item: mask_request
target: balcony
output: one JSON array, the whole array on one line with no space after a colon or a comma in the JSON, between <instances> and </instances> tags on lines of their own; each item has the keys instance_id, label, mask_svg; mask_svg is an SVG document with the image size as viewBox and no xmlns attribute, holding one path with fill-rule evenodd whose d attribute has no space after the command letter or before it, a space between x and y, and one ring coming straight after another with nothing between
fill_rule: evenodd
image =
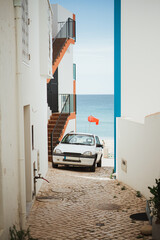
<instances>
[{"instance_id":1,"label":"balcony","mask_svg":"<svg viewBox=\"0 0 160 240\"><path fill-rule=\"evenodd\" d=\"M76 40L76 23L74 19L68 18L68 19L65 23L61 23L62 26L60 30L56 36L53 40L52 45L53 43L53 60L52 65L53 63L52 71L53 75L56 70L60 62L64 55L70 44L74 44Z\"/></svg>"}]
</instances>

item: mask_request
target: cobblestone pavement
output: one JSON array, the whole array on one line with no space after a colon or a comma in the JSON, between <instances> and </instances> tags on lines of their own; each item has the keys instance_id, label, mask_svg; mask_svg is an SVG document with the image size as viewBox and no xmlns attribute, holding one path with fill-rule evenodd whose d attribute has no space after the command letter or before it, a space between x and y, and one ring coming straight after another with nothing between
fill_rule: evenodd
<instances>
[{"instance_id":1,"label":"cobblestone pavement","mask_svg":"<svg viewBox=\"0 0 160 240\"><path fill-rule=\"evenodd\" d=\"M74 168L66 168L60 167L57 169L52 169L50 164L47 176L46 178L50 181L50 183L44 182L43 183L36 200L29 215L27 222L27 227L29 226L32 237L37 238L40 240L79 240L83 239L92 240L112 240L119 239L117 240L147 239L153 239L150 237L141 237L140 232L140 228L144 225L144 221L136 221L131 219L129 215L136 213L145 212L145 200L143 197L139 198L136 195L136 191L121 183L116 180L110 179L112 168L103 167L101 168L96 168L96 172L92 173L84 169Z\"/></svg>"}]
</instances>

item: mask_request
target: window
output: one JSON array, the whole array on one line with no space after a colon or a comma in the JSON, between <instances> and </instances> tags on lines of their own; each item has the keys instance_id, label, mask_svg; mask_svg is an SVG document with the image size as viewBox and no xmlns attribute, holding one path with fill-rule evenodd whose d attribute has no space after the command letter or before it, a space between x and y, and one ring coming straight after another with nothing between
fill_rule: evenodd
<instances>
[{"instance_id":1,"label":"window","mask_svg":"<svg viewBox=\"0 0 160 240\"><path fill-rule=\"evenodd\" d=\"M73 80L76 80L76 64L73 64Z\"/></svg>"},{"instance_id":2,"label":"window","mask_svg":"<svg viewBox=\"0 0 160 240\"><path fill-rule=\"evenodd\" d=\"M28 0L22 0L22 58L24 62L28 63L30 57L29 52L29 34L28 27L29 23L28 14Z\"/></svg>"},{"instance_id":3,"label":"window","mask_svg":"<svg viewBox=\"0 0 160 240\"><path fill-rule=\"evenodd\" d=\"M96 144L100 144L100 141L98 137L96 135L95 140L96 138Z\"/></svg>"},{"instance_id":4,"label":"window","mask_svg":"<svg viewBox=\"0 0 160 240\"><path fill-rule=\"evenodd\" d=\"M91 135L74 134L68 134L62 139L61 143L65 144L86 145L90 146L94 145L95 141L94 143L94 137Z\"/></svg>"}]
</instances>

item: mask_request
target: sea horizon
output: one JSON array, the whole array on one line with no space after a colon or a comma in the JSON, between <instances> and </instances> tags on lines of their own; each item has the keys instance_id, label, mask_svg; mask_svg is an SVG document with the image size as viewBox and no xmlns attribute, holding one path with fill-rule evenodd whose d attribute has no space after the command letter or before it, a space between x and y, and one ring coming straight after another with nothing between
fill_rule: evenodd
<instances>
[{"instance_id":1,"label":"sea horizon","mask_svg":"<svg viewBox=\"0 0 160 240\"><path fill-rule=\"evenodd\" d=\"M114 137L114 95L112 94L77 94L77 113L76 120L77 118L76 124L76 128L77 132L91 133L96 135L100 137L100 139L113 139ZM97 125L93 123L88 122L88 116L91 116L90 115L94 116L94 117L99 119L99 124Z\"/></svg>"}]
</instances>

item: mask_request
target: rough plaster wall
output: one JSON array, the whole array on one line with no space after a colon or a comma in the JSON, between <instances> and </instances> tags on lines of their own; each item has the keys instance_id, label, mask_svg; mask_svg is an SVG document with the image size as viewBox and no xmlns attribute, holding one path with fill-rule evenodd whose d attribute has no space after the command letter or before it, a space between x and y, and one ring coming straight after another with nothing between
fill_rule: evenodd
<instances>
[{"instance_id":1,"label":"rough plaster wall","mask_svg":"<svg viewBox=\"0 0 160 240\"><path fill-rule=\"evenodd\" d=\"M2 202L0 209L0 213L2 213L0 220L0 224L3 229L3 235L0 235L0 239L5 239L7 236L9 227L16 223L19 224L18 211L19 188L18 181L18 159L17 122L17 93L16 70L16 52L15 33L14 10L13 6L13 2L9 0L1 0L0 15L0 78L0 108L1 114L0 118L1 136L0 147L1 151L0 156L0 168L1 166L0 175L1 180L0 189L1 187L0 199Z\"/></svg>"}]
</instances>

